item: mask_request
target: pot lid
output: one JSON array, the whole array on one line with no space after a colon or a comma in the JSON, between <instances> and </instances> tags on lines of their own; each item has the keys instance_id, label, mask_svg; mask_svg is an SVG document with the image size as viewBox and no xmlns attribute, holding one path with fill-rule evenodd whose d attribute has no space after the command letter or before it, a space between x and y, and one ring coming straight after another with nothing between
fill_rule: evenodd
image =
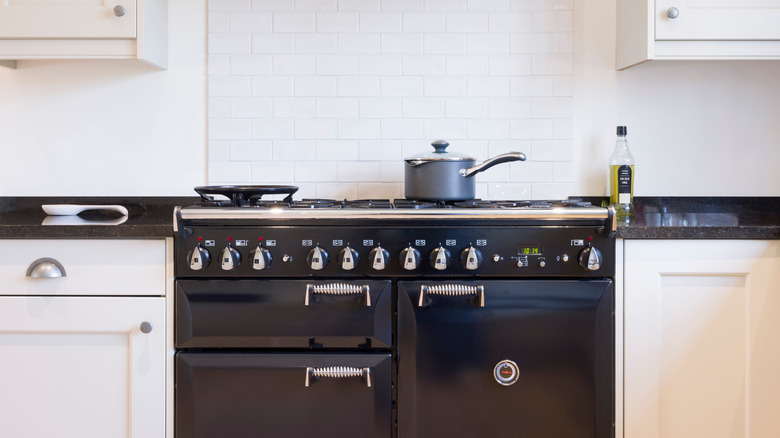
<instances>
[{"instance_id":1,"label":"pot lid","mask_svg":"<svg viewBox=\"0 0 780 438\"><path fill-rule=\"evenodd\" d=\"M449 145L448 141L438 140L431 143L431 145L435 150L432 152L422 152L405 158L405 162L412 162L418 164L425 162L438 161L475 161L475 158L459 153L446 151L446 149Z\"/></svg>"}]
</instances>

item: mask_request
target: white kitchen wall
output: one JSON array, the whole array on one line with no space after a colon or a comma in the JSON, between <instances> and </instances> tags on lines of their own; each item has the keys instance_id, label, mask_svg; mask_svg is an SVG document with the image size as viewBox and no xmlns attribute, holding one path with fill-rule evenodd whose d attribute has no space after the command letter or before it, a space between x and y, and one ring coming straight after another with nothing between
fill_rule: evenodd
<instances>
[{"instance_id":1,"label":"white kitchen wall","mask_svg":"<svg viewBox=\"0 0 780 438\"><path fill-rule=\"evenodd\" d=\"M163 195L195 195L191 187L205 183L206 151L206 0L169 0L169 69L160 70L135 60L19 61L17 69L0 68L0 196Z\"/></svg>"},{"instance_id":2,"label":"white kitchen wall","mask_svg":"<svg viewBox=\"0 0 780 438\"><path fill-rule=\"evenodd\" d=\"M477 176L477 196L487 198L559 198L573 193L572 115L573 111L573 0L209 0L209 152L208 181L213 184L299 184L301 196L338 198L403 197L403 157L432 150L429 142L440 138L450 141L452 151L469 154L481 160L509 151L526 152L528 162L499 165Z\"/></svg>"}]
</instances>

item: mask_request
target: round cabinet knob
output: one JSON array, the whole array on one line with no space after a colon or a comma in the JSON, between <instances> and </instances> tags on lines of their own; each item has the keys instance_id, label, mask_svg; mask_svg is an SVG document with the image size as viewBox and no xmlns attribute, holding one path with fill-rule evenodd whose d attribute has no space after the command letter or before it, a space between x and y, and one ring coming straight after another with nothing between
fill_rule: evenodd
<instances>
[{"instance_id":1,"label":"round cabinet knob","mask_svg":"<svg viewBox=\"0 0 780 438\"><path fill-rule=\"evenodd\" d=\"M445 270L450 265L451 261L451 256L450 251L440 245L440 246L432 251L429 258L430 265L437 270Z\"/></svg>"},{"instance_id":2,"label":"round cabinet knob","mask_svg":"<svg viewBox=\"0 0 780 438\"><path fill-rule=\"evenodd\" d=\"M121 5L116 5L113 9L114 15L118 17L121 17L125 15L126 11L125 7L124 7Z\"/></svg>"},{"instance_id":3,"label":"round cabinet knob","mask_svg":"<svg viewBox=\"0 0 780 438\"><path fill-rule=\"evenodd\" d=\"M679 15L679 9L675 7L671 7L667 10L666 15L667 17L671 19L676 19Z\"/></svg>"},{"instance_id":4,"label":"round cabinet knob","mask_svg":"<svg viewBox=\"0 0 780 438\"><path fill-rule=\"evenodd\" d=\"M326 267L329 261L329 254L325 249L321 248L318 245L307 253L307 262L312 270L321 270Z\"/></svg>"},{"instance_id":5,"label":"round cabinet knob","mask_svg":"<svg viewBox=\"0 0 780 438\"><path fill-rule=\"evenodd\" d=\"M209 251L203 247L199 242L196 247L188 254L187 259L191 270L201 270L206 268L210 263L211 259Z\"/></svg>"},{"instance_id":6,"label":"round cabinet knob","mask_svg":"<svg viewBox=\"0 0 780 438\"><path fill-rule=\"evenodd\" d=\"M147 334L152 332L153 328L152 324L146 321L145 321L141 323L139 328L142 333Z\"/></svg>"},{"instance_id":7,"label":"round cabinet knob","mask_svg":"<svg viewBox=\"0 0 780 438\"><path fill-rule=\"evenodd\" d=\"M602 253L597 249L590 246L582 250L579 254L578 261L581 267L586 270L595 271L599 269L602 263Z\"/></svg>"},{"instance_id":8,"label":"round cabinet knob","mask_svg":"<svg viewBox=\"0 0 780 438\"><path fill-rule=\"evenodd\" d=\"M352 270L356 267L359 260L359 253L348 245L340 251L338 255L338 262L340 265L342 270L346 270L347 271Z\"/></svg>"},{"instance_id":9,"label":"round cabinet knob","mask_svg":"<svg viewBox=\"0 0 780 438\"><path fill-rule=\"evenodd\" d=\"M372 249L369 253L369 262L371 263L371 267L375 270L383 270L388 266L389 262L390 255L388 251L383 248L380 245Z\"/></svg>"},{"instance_id":10,"label":"round cabinet knob","mask_svg":"<svg viewBox=\"0 0 780 438\"><path fill-rule=\"evenodd\" d=\"M241 261L241 257L240 252L229 243L228 244L221 253L220 257L221 263L221 269L227 271L234 270L240 265Z\"/></svg>"},{"instance_id":11,"label":"round cabinet knob","mask_svg":"<svg viewBox=\"0 0 780 438\"><path fill-rule=\"evenodd\" d=\"M408 247L402 250L399 257L401 264L404 270L411 271L417 269L421 264L421 253L410 245Z\"/></svg>"},{"instance_id":12,"label":"round cabinet knob","mask_svg":"<svg viewBox=\"0 0 780 438\"><path fill-rule=\"evenodd\" d=\"M475 270L479 268L482 263L483 259L482 252L470 245L469 247L462 250L459 256L460 263L465 269L470 270Z\"/></svg>"},{"instance_id":13,"label":"round cabinet knob","mask_svg":"<svg viewBox=\"0 0 780 438\"><path fill-rule=\"evenodd\" d=\"M252 251L251 255L252 261L252 268L255 270L263 270L267 269L270 265L272 261L272 256L269 250L258 245L258 247Z\"/></svg>"}]
</instances>

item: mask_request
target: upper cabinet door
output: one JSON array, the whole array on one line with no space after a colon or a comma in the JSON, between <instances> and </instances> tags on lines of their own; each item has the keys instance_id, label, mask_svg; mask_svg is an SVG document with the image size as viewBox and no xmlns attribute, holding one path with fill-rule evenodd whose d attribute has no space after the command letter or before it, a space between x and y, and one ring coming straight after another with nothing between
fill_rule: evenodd
<instances>
[{"instance_id":1,"label":"upper cabinet door","mask_svg":"<svg viewBox=\"0 0 780 438\"><path fill-rule=\"evenodd\" d=\"M136 38L136 0L0 0L0 38Z\"/></svg>"},{"instance_id":2,"label":"upper cabinet door","mask_svg":"<svg viewBox=\"0 0 780 438\"><path fill-rule=\"evenodd\" d=\"M780 39L780 0L656 0L655 40L776 40Z\"/></svg>"}]
</instances>

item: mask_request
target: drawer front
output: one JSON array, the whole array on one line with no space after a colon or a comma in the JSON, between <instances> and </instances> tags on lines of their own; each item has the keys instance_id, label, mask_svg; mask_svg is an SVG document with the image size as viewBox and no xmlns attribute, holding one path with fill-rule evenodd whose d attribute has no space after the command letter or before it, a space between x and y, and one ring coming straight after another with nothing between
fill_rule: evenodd
<instances>
[{"instance_id":1,"label":"drawer front","mask_svg":"<svg viewBox=\"0 0 780 438\"><path fill-rule=\"evenodd\" d=\"M136 38L136 1L100 0L16 0L12 2L0 2L0 38Z\"/></svg>"},{"instance_id":2,"label":"drawer front","mask_svg":"<svg viewBox=\"0 0 780 438\"><path fill-rule=\"evenodd\" d=\"M656 0L655 11L655 40L780 40L780 26L777 25L780 20L780 0Z\"/></svg>"},{"instance_id":3,"label":"drawer front","mask_svg":"<svg viewBox=\"0 0 780 438\"><path fill-rule=\"evenodd\" d=\"M0 240L0 295L39 295L60 296L77 295L100 296L132 295L139 296L165 296L166 262L166 248L164 240L57 240ZM31 265L43 258L56 260L61 266L64 273L62 277L34 278L27 275Z\"/></svg>"}]
</instances>

